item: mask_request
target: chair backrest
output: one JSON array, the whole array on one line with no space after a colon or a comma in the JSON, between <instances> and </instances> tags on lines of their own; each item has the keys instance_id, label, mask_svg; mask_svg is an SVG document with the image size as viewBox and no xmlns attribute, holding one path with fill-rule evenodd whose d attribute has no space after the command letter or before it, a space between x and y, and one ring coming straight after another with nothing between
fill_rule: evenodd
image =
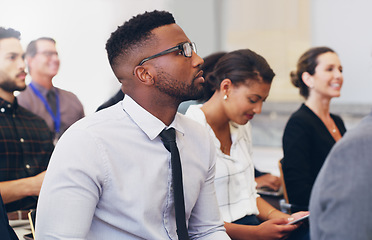
<instances>
[{"instance_id":1,"label":"chair backrest","mask_svg":"<svg viewBox=\"0 0 372 240\"><path fill-rule=\"evenodd\" d=\"M289 214L294 213L300 211L308 211L308 207L306 206L297 205L289 202L288 194L287 191L285 183L283 171L282 166L282 159L278 161L278 164L280 172L280 179L282 184L283 194L285 202L281 208L283 208L283 210Z\"/></svg>"},{"instance_id":2,"label":"chair backrest","mask_svg":"<svg viewBox=\"0 0 372 240\"><path fill-rule=\"evenodd\" d=\"M287 203L289 203L288 195L287 193L284 177L282 167L282 160L281 158L278 162L279 169L280 173L280 178L283 190L283 195L286 202Z\"/></svg>"}]
</instances>

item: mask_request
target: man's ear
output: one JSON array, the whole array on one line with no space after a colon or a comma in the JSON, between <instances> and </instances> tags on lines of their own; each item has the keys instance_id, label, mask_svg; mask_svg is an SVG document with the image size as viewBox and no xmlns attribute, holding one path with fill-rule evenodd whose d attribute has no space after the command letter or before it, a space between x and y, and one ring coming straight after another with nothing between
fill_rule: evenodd
<instances>
[{"instance_id":1,"label":"man's ear","mask_svg":"<svg viewBox=\"0 0 372 240\"><path fill-rule=\"evenodd\" d=\"M303 72L301 78L302 76L302 80L309 88L313 88L314 86L314 80L312 76L307 72Z\"/></svg>"},{"instance_id":2,"label":"man's ear","mask_svg":"<svg viewBox=\"0 0 372 240\"><path fill-rule=\"evenodd\" d=\"M147 85L151 85L154 84L154 79L149 69L143 66L136 66L134 69L134 74L140 82Z\"/></svg>"},{"instance_id":3,"label":"man's ear","mask_svg":"<svg viewBox=\"0 0 372 240\"><path fill-rule=\"evenodd\" d=\"M25 63L26 61L27 65L31 65L32 63L33 58L29 56L26 56L25 59Z\"/></svg>"}]
</instances>

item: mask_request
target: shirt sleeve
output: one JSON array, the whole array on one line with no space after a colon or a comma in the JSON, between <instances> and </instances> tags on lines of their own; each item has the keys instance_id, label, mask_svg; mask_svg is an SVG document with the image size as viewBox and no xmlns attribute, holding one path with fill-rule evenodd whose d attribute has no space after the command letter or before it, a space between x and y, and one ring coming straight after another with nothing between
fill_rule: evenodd
<instances>
[{"instance_id":1,"label":"shirt sleeve","mask_svg":"<svg viewBox=\"0 0 372 240\"><path fill-rule=\"evenodd\" d=\"M102 150L86 132L79 130L73 130L65 133L58 143L52 156L42 187L37 208L36 235L36 239L86 239L88 233L91 225L96 206L100 196L105 176L105 168L99 164L101 154Z\"/></svg>"},{"instance_id":2,"label":"shirt sleeve","mask_svg":"<svg viewBox=\"0 0 372 240\"><path fill-rule=\"evenodd\" d=\"M198 199L193 209L189 222L189 234L191 239L210 240L221 240L230 239L227 234L224 227L224 223L220 214L219 210L216 196L214 183L216 154L214 145L211 139L209 137L210 143L210 149L211 153L210 160L210 165L205 182L201 189Z\"/></svg>"}]
</instances>

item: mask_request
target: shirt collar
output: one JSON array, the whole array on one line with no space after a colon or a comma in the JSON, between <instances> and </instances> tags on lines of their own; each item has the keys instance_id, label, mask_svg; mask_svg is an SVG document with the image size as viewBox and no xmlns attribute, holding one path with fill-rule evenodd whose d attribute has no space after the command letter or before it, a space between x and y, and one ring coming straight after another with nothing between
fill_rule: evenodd
<instances>
[{"instance_id":1,"label":"shirt collar","mask_svg":"<svg viewBox=\"0 0 372 240\"><path fill-rule=\"evenodd\" d=\"M18 107L17 98L15 98L13 103L11 103L1 98L0 99L0 112L3 113L10 113L10 114L14 113L17 109Z\"/></svg>"},{"instance_id":2,"label":"shirt collar","mask_svg":"<svg viewBox=\"0 0 372 240\"><path fill-rule=\"evenodd\" d=\"M156 138L164 128L168 128L163 122L154 116L134 101L129 95L125 95L122 104L123 109L142 130L152 140ZM179 115L178 112L169 127L172 127L182 134L184 134L184 130L180 124Z\"/></svg>"},{"instance_id":3,"label":"shirt collar","mask_svg":"<svg viewBox=\"0 0 372 240\"><path fill-rule=\"evenodd\" d=\"M53 85L52 88L49 90L47 89L42 86L34 81L32 81L32 84L42 95L43 96L45 97L49 91L54 91L56 94L56 89Z\"/></svg>"}]
</instances>

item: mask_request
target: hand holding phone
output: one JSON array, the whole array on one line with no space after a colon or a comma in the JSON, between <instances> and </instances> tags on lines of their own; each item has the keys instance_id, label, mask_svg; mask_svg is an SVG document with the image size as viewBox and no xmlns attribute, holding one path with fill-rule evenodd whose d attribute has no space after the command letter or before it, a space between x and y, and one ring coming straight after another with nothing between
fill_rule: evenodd
<instances>
[{"instance_id":1,"label":"hand holding phone","mask_svg":"<svg viewBox=\"0 0 372 240\"><path fill-rule=\"evenodd\" d=\"M302 222L308 219L310 215L310 213L309 213L305 215L286 224L286 225L290 225Z\"/></svg>"}]
</instances>

